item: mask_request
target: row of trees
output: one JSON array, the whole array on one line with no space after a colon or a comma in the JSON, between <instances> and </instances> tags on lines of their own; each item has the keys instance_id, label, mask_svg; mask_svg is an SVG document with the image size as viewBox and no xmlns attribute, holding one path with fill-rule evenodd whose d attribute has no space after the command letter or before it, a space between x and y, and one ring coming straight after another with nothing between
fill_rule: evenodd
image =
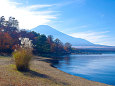
<instances>
[{"instance_id":1,"label":"row of trees","mask_svg":"<svg viewBox=\"0 0 115 86\"><path fill-rule=\"evenodd\" d=\"M46 54L53 55L51 54L56 55L60 55L65 54L69 53L67 54L71 53L71 45L70 43L66 43L64 44L57 38L58 39L53 39L53 36L50 35L48 36L41 34L37 33L33 31L20 30L17 28L19 28L18 24L19 25L17 20L15 18L11 17L10 16L8 21L6 21L3 15L0 19L0 51L1 55L3 53L11 54L15 49L19 47L21 43L20 42L19 38L30 38L28 39L32 40L33 46L33 53L38 55L42 55Z\"/></svg>"},{"instance_id":2,"label":"row of trees","mask_svg":"<svg viewBox=\"0 0 115 86\"><path fill-rule=\"evenodd\" d=\"M36 53L42 54L46 53L44 54L52 54L59 55L66 54L69 53L67 54L71 53L71 45L72 44L68 43L63 44L58 38L54 40L53 41L53 36L49 35L47 38L45 35L42 35L38 36L38 37L35 42L37 42L35 44L36 46L34 48Z\"/></svg>"}]
</instances>

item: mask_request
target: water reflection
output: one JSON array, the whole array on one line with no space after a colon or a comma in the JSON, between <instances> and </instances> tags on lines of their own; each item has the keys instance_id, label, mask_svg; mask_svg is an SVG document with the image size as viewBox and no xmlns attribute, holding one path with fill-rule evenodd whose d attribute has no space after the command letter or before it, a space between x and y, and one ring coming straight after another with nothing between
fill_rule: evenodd
<instances>
[{"instance_id":1,"label":"water reflection","mask_svg":"<svg viewBox=\"0 0 115 86\"><path fill-rule=\"evenodd\" d=\"M65 64L70 65L72 64L70 64L70 60L71 60L69 56L65 56L64 58Z\"/></svg>"},{"instance_id":2,"label":"water reflection","mask_svg":"<svg viewBox=\"0 0 115 86\"><path fill-rule=\"evenodd\" d=\"M109 84L114 85L115 85L115 54L103 54L101 55L72 55L63 57L63 59L59 60L59 63L54 65L56 67L61 70L70 74L86 78L90 80L96 81Z\"/></svg>"}]
</instances>

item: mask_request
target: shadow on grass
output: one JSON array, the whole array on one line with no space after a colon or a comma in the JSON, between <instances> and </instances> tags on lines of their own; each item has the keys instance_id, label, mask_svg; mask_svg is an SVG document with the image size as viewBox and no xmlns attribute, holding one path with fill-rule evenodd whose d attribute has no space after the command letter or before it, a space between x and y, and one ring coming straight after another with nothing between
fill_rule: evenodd
<instances>
[{"instance_id":1,"label":"shadow on grass","mask_svg":"<svg viewBox=\"0 0 115 86\"><path fill-rule=\"evenodd\" d=\"M26 72L20 72L22 73L26 76L34 78L32 77L35 77L46 78L56 83L59 83L65 85L70 85L67 83L63 82L59 80L57 80L51 77L44 74L41 74L35 71L31 70L30 70Z\"/></svg>"},{"instance_id":2,"label":"shadow on grass","mask_svg":"<svg viewBox=\"0 0 115 86\"><path fill-rule=\"evenodd\" d=\"M20 72L22 73L26 76L32 77L36 77L45 78L50 78L50 77L44 74L41 74L35 71L31 70L30 70L26 72Z\"/></svg>"}]
</instances>

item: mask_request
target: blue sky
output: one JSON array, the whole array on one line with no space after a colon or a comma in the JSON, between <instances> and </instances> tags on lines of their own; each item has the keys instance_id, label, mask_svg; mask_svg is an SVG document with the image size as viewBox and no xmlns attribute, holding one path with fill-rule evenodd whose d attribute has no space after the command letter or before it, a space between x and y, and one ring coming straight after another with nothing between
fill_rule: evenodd
<instances>
[{"instance_id":1,"label":"blue sky","mask_svg":"<svg viewBox=\"0 0 115 86\"><path fill-rule=\"evenodd\" d=\"M46 24L53 27L58 30L74 37L83 38L91 42L98 44L107 45L111 45L115 46L115 5L115 0L0 0L0 11L4 11L0 14L1 17L3 15L7 17L12 16L16 17L16 19L18 19L20 23L20 27L22 28L29 29L36 27L39 25Z\"/></svg>"}]
</instances>

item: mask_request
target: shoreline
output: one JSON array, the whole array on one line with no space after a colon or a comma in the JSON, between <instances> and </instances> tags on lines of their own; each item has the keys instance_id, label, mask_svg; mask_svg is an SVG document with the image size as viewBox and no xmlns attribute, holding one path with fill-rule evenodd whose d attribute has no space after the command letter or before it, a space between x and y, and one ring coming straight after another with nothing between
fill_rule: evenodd
<instances>
[{"instance_id":1,"label":"shoreline","mask_svg":"<svg viewBox=\"0 0 115 86\"><path fill-rule=\"evenodd\" d=\"M33 58L30 64L31 64L30 67L31 70L27 72L21 72L17 71L13 61L12 62L12 58L3 58L5 57L0 58L0 86L112 86L110 85L109 85L93 81L88 80L81 77L76 76L72 75L69 74L57 69L56 67L53 67L51 61L53 61L53 59L45 57L41 57L35 56L35 58Z\"/></svg>"},{"instance_id":2,"label":"shoreline","mask_svg":"<svg viewBox=\"0 0 115 86\"><path fill-rule=\"evenodd\" d=\"M113 85L109 85L107 84L94 81L88 80L84 78L77 76L72 75L62 71L58 69L54 66L53 67L52 61L56 61L51 58L43 57L38 57L44 60L41 60L49 65L49 67L50 67L54 69L56 71L60 72L64 78L66 76L69 76L66 78L71 78L67 80L70 80L72 77L72 82L67 82L71 85L70 86L111 86ZM79 80L79 81L78 82L78 80ZM77 85L77 84L78 84L79 85ZM64 76L64 75L65 75L65 76Z\"/></svg>"}]
</instances>

